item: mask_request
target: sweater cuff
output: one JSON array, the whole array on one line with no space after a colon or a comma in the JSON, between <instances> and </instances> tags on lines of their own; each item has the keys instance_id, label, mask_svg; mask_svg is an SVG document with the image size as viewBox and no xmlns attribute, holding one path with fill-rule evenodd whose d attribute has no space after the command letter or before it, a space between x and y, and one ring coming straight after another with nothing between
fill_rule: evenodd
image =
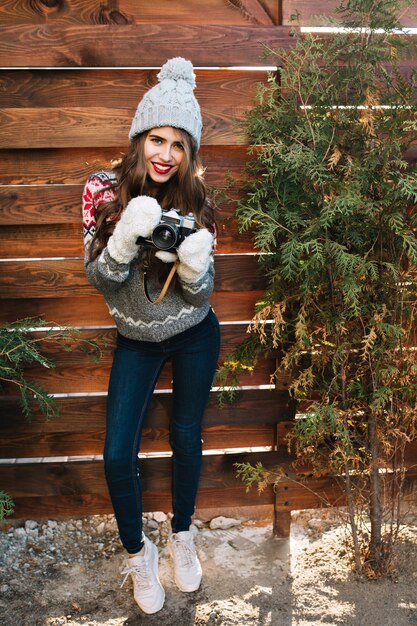
<instances>
[{"instance_id":1,"label":"sweater cuff","mask_svg":"<svg viewBox=\"0 0 417 626\"><path fill-rule=\"evenodd\" d=\"M120 263L113 259L109 252L107 248L104 248L101 253L98 259L98 264L100 271L103 276L111 280L118 282L123 282L127 277L129 273L129 263Z\"/></svg>"}]
</instances>

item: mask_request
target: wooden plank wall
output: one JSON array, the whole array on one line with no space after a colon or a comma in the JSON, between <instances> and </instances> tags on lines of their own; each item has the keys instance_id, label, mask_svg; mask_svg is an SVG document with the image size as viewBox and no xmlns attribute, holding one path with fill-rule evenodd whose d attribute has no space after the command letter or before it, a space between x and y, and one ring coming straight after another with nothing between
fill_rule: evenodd
<instances>
[{"instance_id":1,"label":"wooden plank wall","mask_svg":"<svg viewBox=\"0 0 417 626\"><path fill-rule=\"evenodd\" d=\"M106 166L126 149L128 132L139 98L155 83L158 69L168 58L179 55L190 58L197 68L198 97L204 118L203 155L209 185L222 187L227 170L237 174L244 168L245 150L232 122L252 104L257 81L266 79L266 71L252 72L242 66L260 65L261 40L276 44L289 31L278 27L279 7L274 1L242 3L240 8L222 0L207 0L201 3L167 0L158 3L157 11L150 3L122 0L106 5L95 0L51 3L39 1L22 3L4 2L0 8L1 35L0 40L0 97L2 169L0 173L1 267L1 322L34 315L44 317L48 322L80 327L81 336L109 341L99 365L82 353L50 349L57 366L53 371L33 368L27 373L59 397L60 416L47 422L37 412L29 424L21 414L14 397L1 398L1 458L18 461L0 465L0 485L15 498L17 518L29 515L72 515L111 511L100 461L64 462L61 458L89 457L103 453L105 398L115 334L114 325L101 296L88 284L83 272L80 201L83 184L91 172ZM206 450L275 445L275 422L292 418L293 412L285 390L261 391L256 386L268 383L273 361L266 361L256 375L241 381L250 387L241 393L237 406L219 412L214 392L205 419L204 444ZM224 205L216 264L216 291L211 301L223 325L222 358L243 335L263 285L252 252L250 238L238 235L232 207ZM247 496L232 467L237 455L210 454L205 459L198 506L217 506L259 502L256 494ZM169 452L168 427L170 372L167 366L158 385L143 441L143 452L158 454ZM146 458L142 464L145 508L170 510L170 458ZM50 462L25 463L36 456ZM271 491L261 501L273 502ZM225 69L231 64L243 67L235 70Z\"/></svg>"},{"instance_id":2,"label":"wooden plank wall","mask_svg":"<svg viewBox=\"0 0 417 626\"><path fill-rule=\"evenodd\" d=\"M115 334L114 324L100 295L87 283L83 270L80 201L83 184L90 173L108 165L126 149L128 131L139 99L156 81L157 69L171 56L189 57L196 67L199 100L204 120L202 151L208 184L221 188L227 170L239 177L246 160L246 146L232 122L252 105L257 82L266 80L263 68L262 45L289 46L294 42L290 34L291 15L298 9L304 24L314 23L314 13L331 14L336 3L329 0L314 3L292 0L201 0L160 0L155 8L151 2L120 0L104 3L97 0L35 0L20 2L5 0L0 5L0 145L2 164L0 171L0 323L5 323L29 316L41 316L50 323L80 327L80 336L109 341L99 364L79 352L49 351L58 366L53 370L31 368L28 374L57 396L62 414L46 423L37 411L29 423L21 414L15 396L0 397L0 486L13 496L16 506L15 517L80 515L111 511L101 460L73 460L101 455L104 436L105 396ZM241 377L243 388L235 405L219 411L213 391L204 425L204 460L198 507L215 507L275 503L277 511L285 512L317 503L309 490L292 492L290 481L275 496L270 488L260 498L254 491L247 493L235 475L234 462L244 459L260 460L267 465L290 462L285 443L285 430L295 415L284 382L275 390L263 389L275 364L266 358L255 375ZM263 288L250 238L239 234L231 205L223 205L219 242L216 258L216 285L212 303L222 323L222 359L243 336L254 305ZM143 451L156 454L168 452L168 419L170 400L170 370L166 368L158 385L143 439ZM170 510L170 458L153 456L143 460L144 505L147 510ZM337 503L340 493L334 483L319 480L316 487ZM225 448L243 448L249 451L230 454L215 452ZM270 447L263 453L249 452L252 447ZM44 462L29 461L40 457Z\"/></svg>"}]
</instances>

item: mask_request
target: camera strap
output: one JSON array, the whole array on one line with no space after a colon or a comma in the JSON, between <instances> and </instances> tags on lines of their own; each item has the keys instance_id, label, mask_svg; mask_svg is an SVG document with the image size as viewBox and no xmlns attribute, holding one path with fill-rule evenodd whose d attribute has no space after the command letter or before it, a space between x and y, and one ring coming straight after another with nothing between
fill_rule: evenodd
<instances>
[{"instance_id":1,"label":"camera strap","mask_svg":"<svg viewBox=\"0 0 417 626\"><path fill-rule=\"evenodd\" d=\"M156 300L152 300L149 295L147 287L147 278L146 271L143 272L143 280L144 290L147 300L152 304L158 304L164 297L180 262L178 258L174 263L167 278L163 287L159 295Z\"/></svg>"}]
</instances>

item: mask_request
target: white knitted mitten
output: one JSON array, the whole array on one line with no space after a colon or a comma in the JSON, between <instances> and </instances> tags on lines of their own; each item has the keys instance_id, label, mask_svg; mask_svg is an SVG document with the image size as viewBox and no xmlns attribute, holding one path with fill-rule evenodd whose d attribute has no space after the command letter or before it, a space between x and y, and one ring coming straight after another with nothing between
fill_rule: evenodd
<instances>
[{"instance_id":1,"label":"white knitted mitten","mask_svg":"<svg viewBox=\"0 0 417 626\"><path fill-rule=\"evenodd\" d=\"M149 237L161 218L162 210L155 198L147 196L139 196L130 200L115 227L114 231L107 244L109 254L113 259L119 263L128 263L136 256L139 246L136 242L138 237Z\"/></svg>"},{"instance_id":2,"label":"white knitted mitten","mask_svg":"<svg viewBox=\"0 0 417 626\"><path fill-rule=\"evenodd\" d=\"M203 228L188 236L180 245L177 250L180 263L177 269L178 276L185 282L190 283L196 282L208 271L214 241L213 236L206 228Z\"/></svg>"}]
</instances>

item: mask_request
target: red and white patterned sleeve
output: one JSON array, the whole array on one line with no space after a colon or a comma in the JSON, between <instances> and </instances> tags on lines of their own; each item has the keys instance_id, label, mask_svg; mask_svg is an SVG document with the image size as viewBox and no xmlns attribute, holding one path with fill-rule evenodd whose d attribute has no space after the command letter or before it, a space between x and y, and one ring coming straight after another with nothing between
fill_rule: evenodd
<instances>
[{"instance_id":1,"label":"red and white patterned sleeve","mask_svg":"<svg viewBox=\"0 0 417 626\"><path fill-rule=\"evenodd\" d=\"M113 186L116 181L114 175L103 172L99 172L90 176L85 185L82 196L82 214L83 228L84 246L92 239L95 232L96 224L95 214L97 206L102 203L111 201L115 199L115 192Z\"/></svg>"}]
</instances>

